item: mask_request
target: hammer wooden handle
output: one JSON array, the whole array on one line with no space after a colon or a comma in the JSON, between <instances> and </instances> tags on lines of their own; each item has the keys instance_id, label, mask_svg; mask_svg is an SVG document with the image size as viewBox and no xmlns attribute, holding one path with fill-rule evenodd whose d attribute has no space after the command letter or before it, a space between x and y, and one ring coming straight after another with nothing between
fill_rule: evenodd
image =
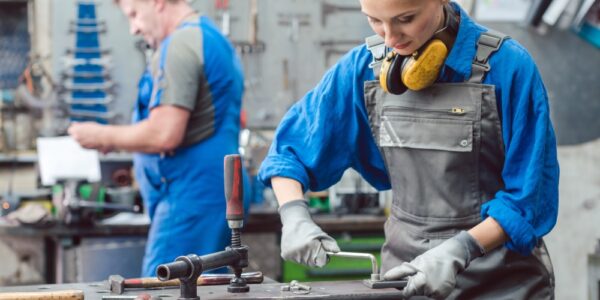
<instances>
[{"instance_id":1,"label":"hammer wooden handle","mask_svg":"<svg viewBox=\"0 0 600 300\"><path fill-rule=\"evenodd\" d=\"M135 279L125 279L124 284L124 288L150 288L155 287L178 286L180 281L176 279L165 281L161 281L155 278L137 278ZM197 281L197 285L211 285L228 284L234 276L233 274L206 274L199 277ZM247 283L261 283L263 280L263 276L262 272L250 272L242 274L242 277L246 279Z\"/></svg>"},{"instance_id":2,"label":"hammer wooden handle","mask_svg":"<svg viewBox=\"0 0 600 300\"><path fill-rule=\"evenodd\" d=\"M0 300L83 300L84 296L83 291L77 290L67 290L63 291L56 291L34 292L18 292L0 293Z\"/></svg>"}]
</instances>

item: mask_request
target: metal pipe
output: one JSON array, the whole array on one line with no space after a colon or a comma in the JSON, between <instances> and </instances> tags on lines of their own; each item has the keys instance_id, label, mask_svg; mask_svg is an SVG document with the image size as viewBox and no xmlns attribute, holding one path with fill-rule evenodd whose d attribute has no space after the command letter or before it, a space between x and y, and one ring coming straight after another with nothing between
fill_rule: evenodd
<instances>
[{"instance_id":1,"label":"metal pipe","mask_svg":"<svg viewBox=\"0 0 600 300\"><path fill-rule=\"evenodd\" d=\"M195 275L199 275L204 271L210 270L222 267L233 265L241 259L241 255L235 250L227 250L201 256L194 255L182 256L178 257L175 262L159 265L157 268L157 277L163 281L184 277L185 278Z\"/></svg>"},{"instance_id":2,"label":"metal pipe","mask_svg":"<svg viewBox=\"0 0 600 300\"><path fill-rule=\"evenodd\" d=\"M352 258L369 259L371 262L372 267L371 280L379 280L380 278L378 262L376 258L373 254L367 253L348 252L344 252L340 251L341 252L327 252L325 253L329 256L335 256L348 258Z\"/></svg>"},{"instance_id":3,"label":"metal pipe","mask_svg":"<svg viewBox=\"0 0 600 300\"><path fill-rule=\"evenodd\" d=\"M235 250L232 249L204 255L199 258L202 260L202 270L205 271L227 266L231 266L240 261L241 257L239 253Z\"/></svg>"}]
</instances>

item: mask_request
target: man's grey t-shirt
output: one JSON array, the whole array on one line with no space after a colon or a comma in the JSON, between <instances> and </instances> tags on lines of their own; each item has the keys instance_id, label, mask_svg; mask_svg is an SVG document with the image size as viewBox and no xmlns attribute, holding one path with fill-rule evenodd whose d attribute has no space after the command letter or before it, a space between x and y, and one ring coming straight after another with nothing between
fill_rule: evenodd
<instances>
[{"instance_id":1,"label":"man's grey t-shirt","mask_svg":"<svg viewBox=\"0 0 600 300\"><path fill-rule=\"evenodd\" d=\"M181 146L187 146L198 142L213 134L215 129L214 114L214 108L208 83L204 72L203 39L202 32L199 26L193 25L177 29L168 37L170 40L164 49L158 48L152 56L151 65L152 78L160 78L160 63L161 55L166 55L163 69L162 78L154 89L163 88L158 100L160 105L172 105L189 110L191 114ZM184 22L198 23L199 17L197 15L186 18ZM155 91L150 101L151 107L155 105L157 94Z\"/></svg>"}]
</instances>

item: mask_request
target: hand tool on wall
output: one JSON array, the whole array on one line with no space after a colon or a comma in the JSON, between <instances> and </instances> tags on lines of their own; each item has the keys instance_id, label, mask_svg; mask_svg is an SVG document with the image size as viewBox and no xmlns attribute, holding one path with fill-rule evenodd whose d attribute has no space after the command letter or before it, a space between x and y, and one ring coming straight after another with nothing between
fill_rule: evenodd
<instances>
[{"instance_id":1,"label":"hand tool on wall","mask_svg":"<svg viewBox=\"0 0 600 300\"><path fill-rule=\"evenodd\" d=\"M250 12L249 33L249 43L252 45L256 45L258 40L257 41L258 27L258 7L257 0L251 0L250 3Z\"/></svg>"},{"instance_id":2,"label":"hand tool on wall","mask_svg":"<svg viewBox=\"0 0 600 300\"><path fill-rule=\"evenodd\" d=\"M108 280L110 293L121 294L127 289L142 289L179 286L180 283L178 279L165 281L161 281L155 278L134 278L126 279L119 275L111 275ZM219 285L228 284L235 275L233 274L206 274L201 276L197 280L197 285ZM264 278L262 272L250 272L246 273L242 273L241 277L245 279L247 283L262 283Z\"/></svg>"},{"instance_id":3,"label":"hand tool on wall","mask_svg":"<svg viewBox=\"0 0 600 300\"><path fill-rule=\"evenodd\" d=\"M34 292L18 292L0 293L0 300L83 300L84 296L83 291L77 290L66 290L62 291L56 291Z\"/></svg>"},{"instance_id":4,"label":"hand tool on wall","mask_svg":"<svg viewBox=\"0 0 600 300\"><path fill-rule=\"evenodd\" d=\"M361 8L358 6L344 6L336 5L323 1L321 5L321 24L324 28L325 26L327 17L332 14L338 12L360 12Z\"/></svg>"},{"instance_id":5,"label":"hand tool on wall","mask_svg":"<svg viewBox=\"0 0 600 300\"><path fill-rule=\"evenodd\" d=\"M221 30L225 36L230 36L231 20L230 9L229 0L216 0L215 3L215 7L221 14Z\"/></svg>"},{"instance_id":6,"label":"hand tool on wall","mask_svg":"<svg viewBox=\"0 0 600 300\"><path fill-rule=\"evenodd\" d=\"M248 267L248 247L241 244L241 229L243 225L244 212L243 205L243 188L242 165L241 155L235 155L227 155L224 159L224 168L225 194L227 203L226 214L226 218L229 226L232 230L231 246L222 251L210 254L204 255L200 257L194 254L178 257L175 262L159 265L156 272L159 280L165 281L178 278L180 282L180 299L198 299L196 281L203 271L228 266L233 270L235 276L231 279L227 290L231 293L249 292L249 287L245 279L241 276L243 268Z\"/></svg>"},{"instance_id":7,"label":"hand tool on wall","mask_svg":"<svg viewBox=\"0 0 600 300\"><path fill-rule=\"evenodd\" d=\"M370 259L372 266L372 270L370 278L363 281L366 286L373 289L392 288L402 288L406 286L407 282L406 280L386 281L380 279L380 273L378 264L377 260L373 254L367 253L345 252L327 252L328 257L335 256L340 257L351 258Z\"/></svg>"}]
</instances>

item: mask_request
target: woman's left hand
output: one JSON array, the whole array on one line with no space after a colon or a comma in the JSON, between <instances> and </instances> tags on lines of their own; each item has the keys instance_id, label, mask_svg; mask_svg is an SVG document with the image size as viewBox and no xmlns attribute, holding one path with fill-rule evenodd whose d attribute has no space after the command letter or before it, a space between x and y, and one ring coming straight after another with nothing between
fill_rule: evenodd
<instances>
[{"instance_id":1,"label":"woman's left hand","mask_svg":"<svg viewBox=\"0 0 600 300\"><path fill-rule=\"evenodd\" d=\"M437 299L444 299L452 292L456 284L456 276L465 269L472 260L482 255L483 251L481 247L473 237L465 231L462 232L418 256L410 262L405 262L383 274L385 280L399 280L405 278L409 281L403 291L403 295L406 299L416 295L426 296Z\"/></svg>"}]
</instances>

